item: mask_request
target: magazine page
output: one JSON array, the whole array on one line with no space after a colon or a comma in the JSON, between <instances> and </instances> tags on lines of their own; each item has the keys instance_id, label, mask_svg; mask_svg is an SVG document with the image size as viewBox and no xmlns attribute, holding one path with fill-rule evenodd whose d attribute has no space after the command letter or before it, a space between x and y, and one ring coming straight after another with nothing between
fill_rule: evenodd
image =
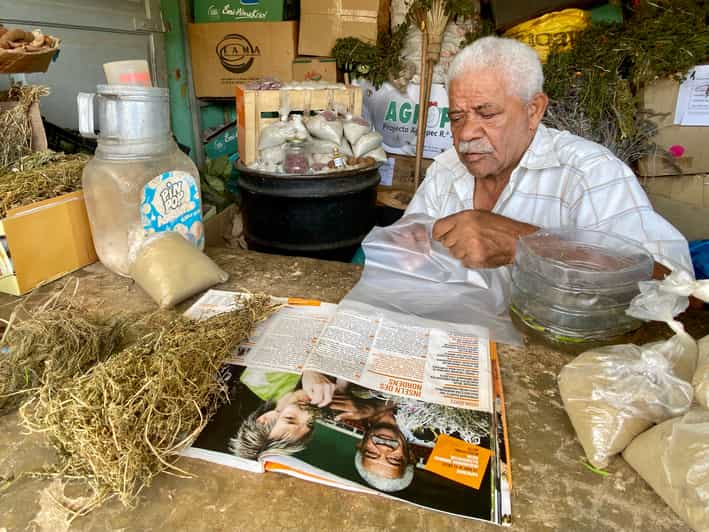
<instances>
[{"instance_id":1,"label":"magazine page","mask_svg":"<svg viewBox=\"0 0 709 532\"><path fill-rule=\"evenodd\" d=\"M304 369L332 375L372 389L444 405L493 412L492 388L488 331L479 327L431 321L361 305L341 305L321 333Z\"/></svg>"},{"instance_id":2,"label":"magazine page","mask_svg":"<svg viewBox=\"0 0 709 532\"><path fill-rule=\"evenodd\" d=\"M273 302L283 305L278 311L254 329L248 341L240 345L229 362L235 364L300 373L315 343L328 321L336 311L337 305L310 299L272 297ZM217 290L209 290L184 314L191 319L201 319L234 309L236 298L240 294L236 292Z\"/></svg>"},{"instance_id":3,"label":"magazine page","mask_svg":"<svg viewBox=\"0 0 709 532\"><path fill-rule=\"evenodd\" d=\"M223 372L229 380L230 401L222 406L185 455L254 471L262 470L259 461L263 463L266 470L276 471L330 486L391 497L424 507L466 517L500 523L499 456L494 453L496 433L493 413L427 403L408 397L382 393L324 375L305 372L300 380L292 374L228 364Z\"/></svg>"}]
</instances>

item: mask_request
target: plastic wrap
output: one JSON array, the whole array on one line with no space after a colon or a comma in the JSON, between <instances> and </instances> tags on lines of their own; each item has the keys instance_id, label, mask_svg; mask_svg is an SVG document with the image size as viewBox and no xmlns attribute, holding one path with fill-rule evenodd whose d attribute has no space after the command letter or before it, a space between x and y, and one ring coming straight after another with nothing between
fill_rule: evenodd
<instances>
[{"instance_id":1,"label":"plastic wrap","mask_svg":"<svg viewBox=\"0 0 709 532\"><path fill-rule=\"evenodd\" d=\"M435 218L422 214L415 214L404 217L390 227L374 227L362 244L365 255L365 268L360 280L343 301L362 303L389 311L413 315L425 319L460 324L476 325L488 329L491 339L500 342L521 345L521 337L512 324L507 313L509 293L509 271L507 267L477 270L465 268L458 259L453 258L441 244L430 237Z\"/></svg>"},{"instance_id":2,"label":"plastic wrap","mask_svg":"<svg viewBox=\"0 0 709 532\"><path fill-rule=\"evenodd\" d=\"M623 453L623 457L672 509L695 531L709 531L709 411L702 408L695 407L682 417L669 420L650 429L635 438Z\"/></svg>"},{"instance_id":3,"label":"plastic wrap","mask_svg":"<svg viewBox=\"0 0 709 532\"><path fill-rule=\"evenodd\" d=\"M381 134L377 132L371 132L361 136L352 146L354 157L360 157L369 152L379 147L381 147L383 138Z\"/></svg>"},{"instance_id":4,"label":"plastic wrap","mask_svg":"<svg viewBox=\"0 0 709 532\"><path fill-rule=\"evenodd\" d=\"M324 111L314 116L310 117L305 120L306 127L311 135L316 138L333 142L339 146L343 136L343 126L342 121L338 119L336 113L329 111Z\"/></svg>"},{"instance_id":5,"label":"plastic wrap","mask_svg":"<svg viewBox=\"0 0 709 532\"><path fill-rule=\"evenodd\" d=\"M583 353L562 369L559 378L559 387L564 406L589 461L593 466L602 468L607 466L611 457L620 452L637 436L653 424L682 414L688 410L694 393L690 384L674 375L671 361L652 344L640 347L630 344L604 347Z\"/></svg>"},{"instance_id":6,"label":"plastic wrap","mask_svg":"<svg viewBox=\"0 0 709 532\"><path fill-rule=\"evenodd\" d=\"M173 232L165 232L149 236L137 251L130 268L130 275L141 288L162 308L170 308L182 301L218 283L225 282L228 278L228 274L222 270L207 256L177 233Z\"/></svg>"}]
</instances>

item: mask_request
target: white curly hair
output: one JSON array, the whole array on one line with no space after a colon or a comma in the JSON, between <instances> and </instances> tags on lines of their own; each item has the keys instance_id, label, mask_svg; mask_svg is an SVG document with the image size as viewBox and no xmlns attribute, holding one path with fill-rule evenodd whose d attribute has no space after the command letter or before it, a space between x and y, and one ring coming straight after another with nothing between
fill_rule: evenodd
<instances>
[{"instance_id":1,"label":"white curly hair","mask_svg":"<svg viewBox=\"0 0 709 532\"><path fill-rule=\"evenodd\" d=\"M478 39L461 50L452 61L449 67L447 82L450 87L450 82L468 71L485 68L496 69L501 71L508 85L508 89L517 95L525 102L529 102L535 94L543 90L544 76L540 59L535 51L527 45L517 40L492 36Z\"/></svg>"}]
</instances>

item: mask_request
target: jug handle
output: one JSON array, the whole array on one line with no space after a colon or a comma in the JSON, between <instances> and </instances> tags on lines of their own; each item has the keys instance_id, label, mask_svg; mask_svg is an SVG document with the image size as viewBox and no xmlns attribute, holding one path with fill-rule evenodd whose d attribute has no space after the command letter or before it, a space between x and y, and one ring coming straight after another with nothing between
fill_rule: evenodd
<instances>
[{"instance_id":1,"label":"jug handle","mask_svg":"<svg viewBox=\"0 0 709 532\"><path fill-rule=\"evenodd\" d=\"M79 120L79 130L81 135L88 138L96 138L97 136L94 124L94 93L78 93L77 99Z\"/></svg>"}]
</instances>

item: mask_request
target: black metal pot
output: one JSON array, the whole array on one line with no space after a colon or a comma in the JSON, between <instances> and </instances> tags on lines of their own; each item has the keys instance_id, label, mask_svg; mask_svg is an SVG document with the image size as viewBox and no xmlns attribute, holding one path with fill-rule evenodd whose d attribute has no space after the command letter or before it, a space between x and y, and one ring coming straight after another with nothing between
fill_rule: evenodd
<instances>
[{"instance_id":1,"label":"black metal pot","mask_svg":"<svg viewBox=\"0 0 709 532\"><path fill-rule=\"evenodd\" d=\"M376 187L380 181L377 166L322 174L306 175L279 174L249 169L238 160L236 167L239 172L238 181L242 198L242 212L245 237L250 249L271 253L304 256L349 262L363 239L375 224L376 216Z\"/></svg>"}]
</instances>

